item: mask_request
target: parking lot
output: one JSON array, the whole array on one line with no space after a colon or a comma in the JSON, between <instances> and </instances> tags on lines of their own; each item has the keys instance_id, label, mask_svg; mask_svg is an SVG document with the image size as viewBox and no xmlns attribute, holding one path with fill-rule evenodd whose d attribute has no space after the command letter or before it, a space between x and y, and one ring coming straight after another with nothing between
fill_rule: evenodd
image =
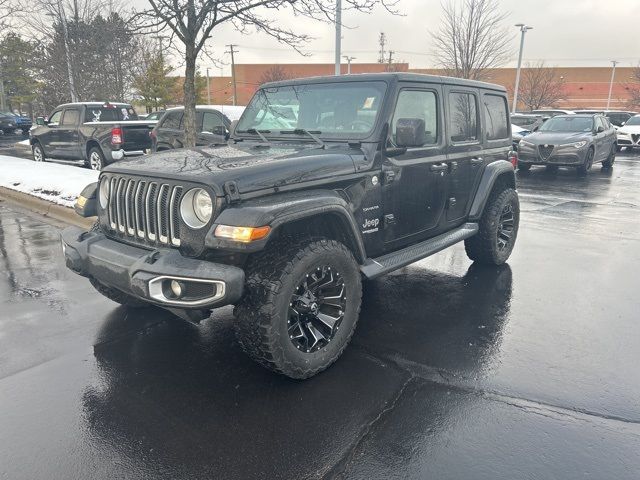
<instances>
[{"instance_id":1,"label":"parking lot","mask_svg":"<svg viewBox=\"0 0 640 480\"><path fill-rule=\"evenodd\" d=\"M360 323L350 346L335 366L308 381L293 381L261 369L242 353L232 332L232 309L222 309L197 328L160 309L127 310L97 294L87 281L64 268L56 225L0 202L0 309L4 312L0 334L0 479L197 478L277 479L312 478L564 479L636 479L640 470L639 272L640 268L640 153L621 152L611 172L595 168L584 177L563 168L555 175L537 167L517 178L522 210L519 240L508 264L498 268L480 268L470 263L460 245L365 285Z\"/></svg>"}]
</instances>

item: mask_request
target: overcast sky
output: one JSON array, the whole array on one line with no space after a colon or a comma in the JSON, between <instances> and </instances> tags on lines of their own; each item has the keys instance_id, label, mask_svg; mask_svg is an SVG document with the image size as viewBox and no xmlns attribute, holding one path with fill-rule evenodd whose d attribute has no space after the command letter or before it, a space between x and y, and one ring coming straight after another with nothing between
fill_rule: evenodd
<instances>
[{"instance_id":1,"label":"overcast sky","mask_svg":"<svg viewBox=\"0 0 640 480\"><path fill-rule=\"evenodd\" d=\"M635 21L640 18L640 0L500 0L502 9L509 13L506 24L513 33L513 59L511 65L516 63L519 34L514 24L523 22L534 27L526 36L524 59L532 61L544 59L548 65L567 66L608 66L613 59L620 61L622 66L636 65L640 59L640 41ZM413 68L433 66L429 33L438 28L442 12L440 0L400 0L400 9L406 16L395 17L380 8L370 15L354 12L345 13L343 23L352 29L343 29L343 54L357 57L356 62L376 62L378 57L378 36L383 30L388 38L387 48L396 51L394 61L408 61ZM316 38L305 47L312 56L302 57L290 49L261 34L243 35L235 31L231 25L220 27L209 42L215 56L228 63L230 59L225 53L225 44L238 44L237 63L333 63L334 34L333 26L296 17L280 11L282 25L301 30ZM212 65L210 61L202 59L201 68ZM136 0L138 6L145 5L144 0ZM229 75L229 67L224 67L224 73Z\"/></svg>"}]
</instances>

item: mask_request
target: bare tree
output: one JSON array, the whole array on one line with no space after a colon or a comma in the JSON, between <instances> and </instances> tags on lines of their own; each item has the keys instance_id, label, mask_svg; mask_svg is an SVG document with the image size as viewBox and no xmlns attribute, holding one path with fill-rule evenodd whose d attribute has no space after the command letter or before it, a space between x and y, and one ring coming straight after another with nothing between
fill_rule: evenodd
<instances>
[{"instance_id":1,"label":"bare tree","mask_svg":"<svg viewBox=\"0 0 640 480\"><path fill-rule=\"evenodd\" d=\"M260 78L259 84L278 81L285 80L292 78L292 76L287 73L282 66L278 65L274 65L263 72Z\"/></svg>"},{"instance_id":2,"label":"bare tree","mask_svg":"<svg viewBox=\"0 0 640 480\"><path fill-rule=\"evenodd\" d=\"M511 43L512 37L503 24L508 14L499 12L499 5L497 0L449 0L443 4L444 17L440 28L431 35L433 43L433 53L437 64L447 71L447 75L470 79L481 79L486 78L487 70L501 66L508 60L511 54Z\"/></svg>"},{"instance_id":3,"label":"bare tree","mask_svg":"<svg viewBox=\"0 0 640 480\"><path fill-rule=\"evenodd\" d=\"M172 42L179 44L183 50L185 69L185 80L183 89L185 110L184 115L185 134L184 146L195 146L196 135L195 120L196 88L195 83L197 58L202 53L207 41L212 39L215 28L222 24L230 22L239 30L243 32L256 31L264 33L298 50L311 38L307 34L294 31L281 26L266 14L277 11L277 17L282 17L286 11L318 20L331 22L335 21L336 0L149 0L151 8L138 13L141 26L170 33ZM399 0L342 0L343 10L355 10L369 12L379 4L392 13Z\"/></svg>"},{"instance_id":4,"label":"bare tree","mask_svg":"<svg viewBox=\"0 0 640 480\"><path fill-rule=\"evenodd\" d=\"M530 110L535 110L544 107L553 107L557 102L566 98L565 86L563 78L559 75L557 69L552 67L546 67L543 61L536 64L528 64L522 71L522 77L519 90L519 100Z\"/></svg>"},{"instance_id":5,"label":"bare tree","mask_svg":"<svg viewBox=\"0 0 640 480\"><path fill-rule=\"evenodd\" d=\"M633 107L640 107L640 64L635 67L632 75L633 83L628 86L630 97L628 103Z\"/></svg>"}]
</instances>

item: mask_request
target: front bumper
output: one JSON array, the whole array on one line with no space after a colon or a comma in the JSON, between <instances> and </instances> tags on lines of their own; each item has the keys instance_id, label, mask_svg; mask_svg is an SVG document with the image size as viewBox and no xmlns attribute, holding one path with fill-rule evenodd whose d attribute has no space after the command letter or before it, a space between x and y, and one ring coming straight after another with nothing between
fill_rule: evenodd
<instances>
[{"instance_id":1,"label":"front bumper","mask_svg":"<svg viewBox=\"0 0 640 480\"><path fill-rule=\"evenodd\" d=\"M640 134L624 134L618 133L617 140L617 146L629 146L640 147Z\"/></svg>"},{"instance_id":2,"label":"front bumper","mask_svg":"<svg viewBox=\"0 0 640 480\"><path fill-rule=\"evenodd\" d=\"M525 147L520 147L518 154L518 159L519 163L538 165L576 166L584 165L588 148L584 147L579 149L563 147L559 148L555 147L551 153L547 158L542 157L537 148Z\"/></svg>"},{"instance_id":3,"label":"front bumper","mask_svg":"<svg viewBox=\"0 0 640 480\"><path fill-rule=\"evenodd\" d=\"M146 152L143 150L126 151L122 149L118 149L120 150L115 150L111 151L111 156L114 161L120 160L125 157L141 156Z\"/></svg>"},{"instance_id":4,"label":"front bumper","mask_svg":"<svg viewBox=\"0 0 640 480\"><path fill-rule=\"evenodd\" d=\"M244 286L244 273L242 269L233 266L184 257L176 249L163 249L149 250L115 241L98 232L87 232L77 227L68 227L62 233L62 244L67 267L82 276L93 278L99 282L151 303L169 308L196 309L207 309L236 303L242 295ZM175 280L186 286L187 292L192 284L201 297L169 298L163 285L171 280ZM203 293L203 288L211 290Z\"/></svg>"}]
</instances>

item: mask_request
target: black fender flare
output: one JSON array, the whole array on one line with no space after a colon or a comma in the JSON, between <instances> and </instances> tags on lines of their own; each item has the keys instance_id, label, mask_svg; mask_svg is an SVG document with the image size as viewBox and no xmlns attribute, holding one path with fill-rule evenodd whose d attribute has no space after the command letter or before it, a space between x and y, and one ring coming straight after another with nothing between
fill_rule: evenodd
<instances>
[{"instance_id":1,"label":"black fender flare","mask_svg":"<svg viewBox=\"0 0 640 480\"><path fill-rule=\"evenodd\" d=\"M353 254L361 264L366 257L364 246L358 228L357 223L347 201L334 191L318 190L309 191L284 193L230 205L219 214L206 237L205 246L209 248L248 253L259 251L265 247L269 240L279 228L292 222L319 215L328 214L337 216L346 230L345 232L352 242ZM242 226L250 227L271 226L271 231L266 238L249 243L241 243L214 237L215 228L219 225Z\"/></svg>"},{"instance_id":2,"label":"black fender flare","mask_svg":"<svg viewBox=\"0 0 640 480\"><path fill-rule=\"evenodd\" d=\"M505 178L508 185L515 189L516 185L515 178L515 171L513 166L509 161L503 160L498 160L491 163L486 166L469 212L469 220L474 221L479 220L483 212L490 195L495 185L499 178Z\"/></svg>"}]
</instances>

